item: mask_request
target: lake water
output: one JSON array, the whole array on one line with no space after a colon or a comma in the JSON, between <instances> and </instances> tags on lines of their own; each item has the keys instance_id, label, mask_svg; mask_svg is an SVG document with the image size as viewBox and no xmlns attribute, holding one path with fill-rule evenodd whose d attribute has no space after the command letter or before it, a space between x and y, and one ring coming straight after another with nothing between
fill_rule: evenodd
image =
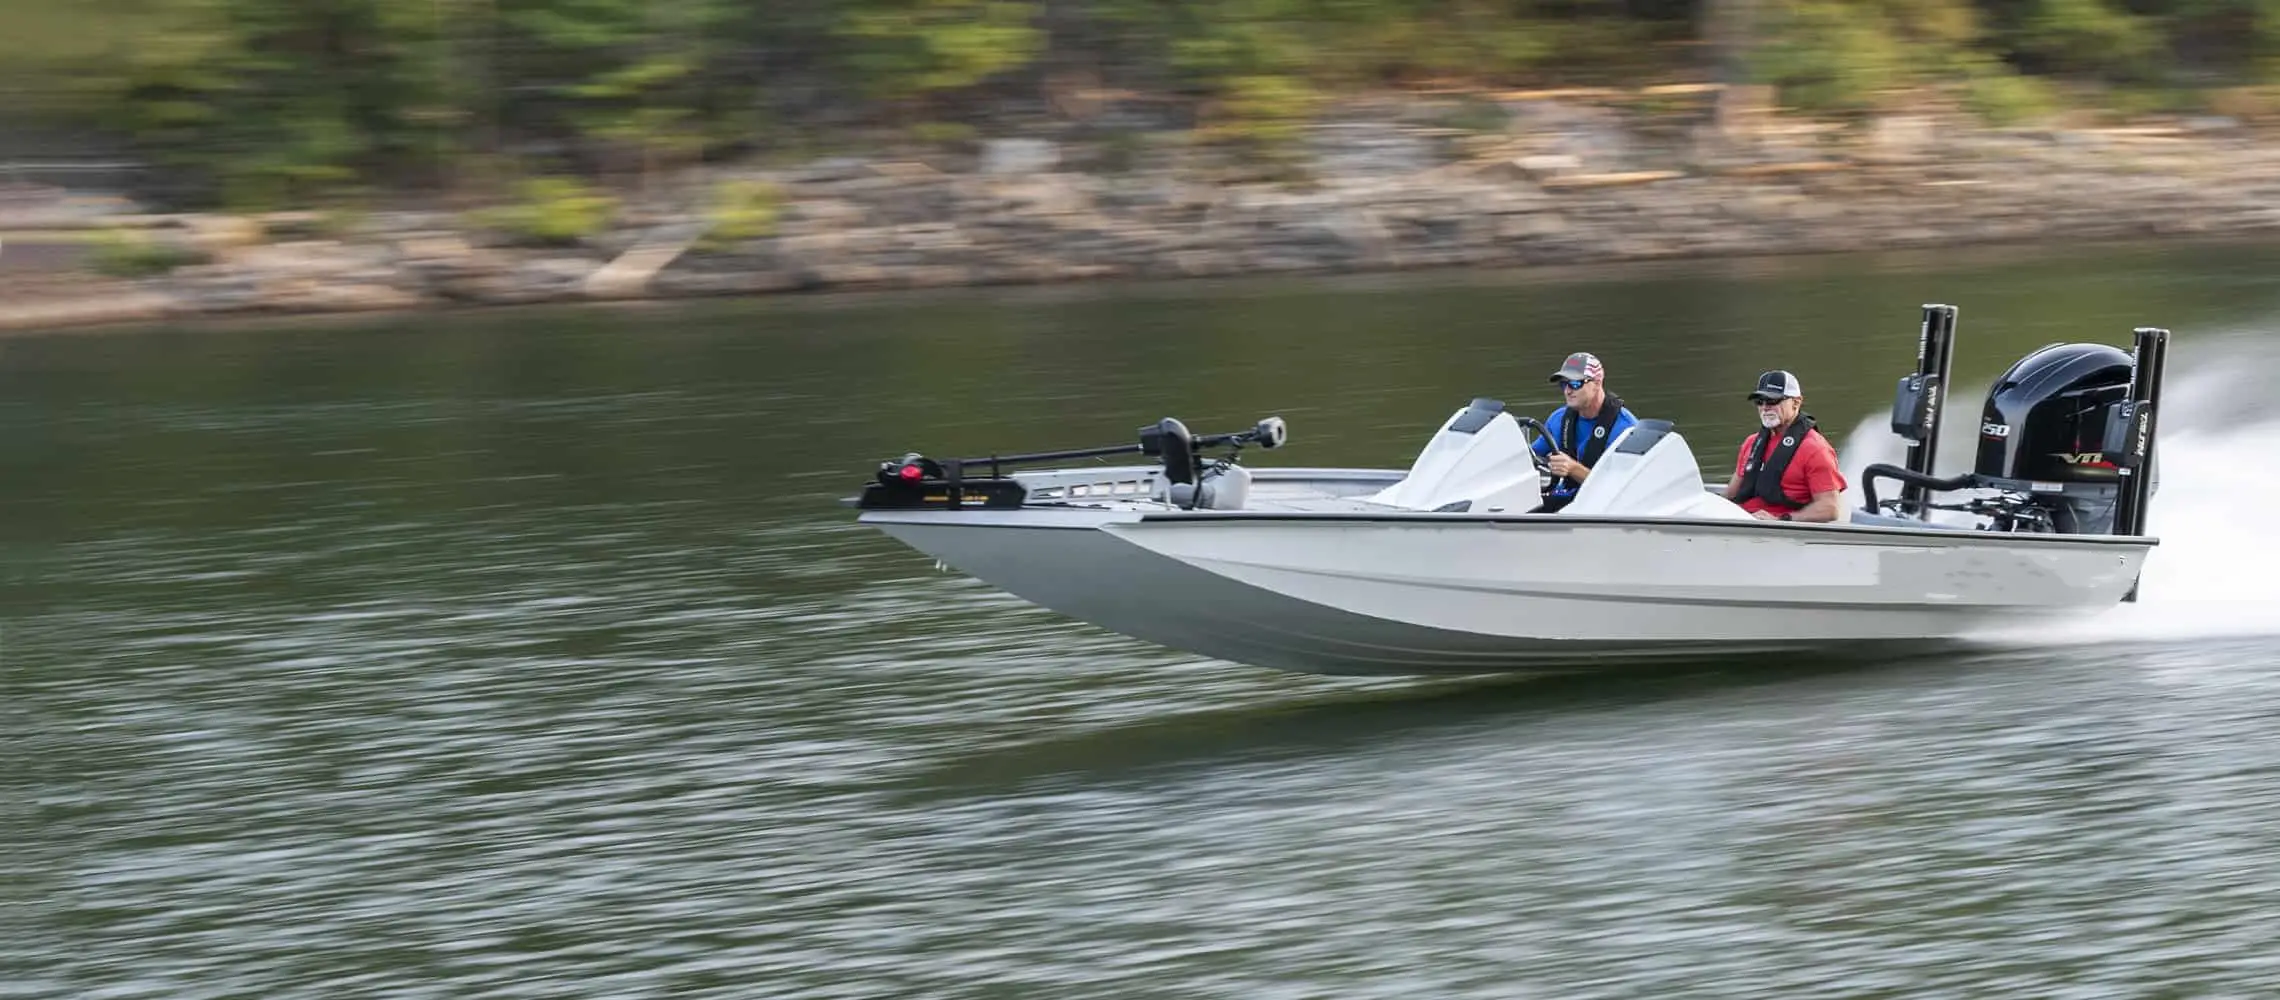
<instances>
[{"instance_id":1,"label":"lake water","mask_svg":"<svg viewBox=\"0 0 2280 1000\"><path fill-rule=\"evenodd\" d=\"M696 303L0 338L0 637L10 830L1 996L82 997L2249 997L2280 993L2280 540L2263 500L2280 487L2280 247L2157 246ZM1165 414L1213 431L1283 414L1293 443L1252 464L1404 465L1437 423L1475 394L1548 411L1547 374L1569 350L1595 350L1635 411L1676 420L1714 471L1755 421L1742 397L1764 367L1793 368L1851 468L1898 455L1877 426L1912 358L1920 304L1959 304L1958 406L2030 348L2162 324L2177 331L2146 598L2085 628L2028 635L1969 654L1864 667L1758 660L1671 674L1559 679L1329 680L1194 658L1073 623L931 566L837 507L882 457L1112 445Z\"/></svg>"}]
</instances>

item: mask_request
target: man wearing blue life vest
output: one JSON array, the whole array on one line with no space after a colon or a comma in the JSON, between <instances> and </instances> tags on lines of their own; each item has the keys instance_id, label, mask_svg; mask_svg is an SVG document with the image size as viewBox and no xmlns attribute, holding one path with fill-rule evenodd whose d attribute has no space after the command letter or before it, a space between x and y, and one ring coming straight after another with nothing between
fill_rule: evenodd
<instances>
[{"instance_id":1,"label":"man wearing blue life vest","mask_svg":"<svg viewBox=\"0 0 2280 1000\"><path fill-rule=\"evenodd\" d=\"M1544 423L1550 438L1539 438L1533 446L1538 455L1546 456L1553 478L1547 486L1539 512L1553 513L1570 504L1600 458L1622 432L1637 423L1637 418L1624 407L1622 400L1606 391L1602 361L1587 351L1570 354L1550 380L1560 386L1565 404L1551 413Z\"/></svg>"}]
</instances>

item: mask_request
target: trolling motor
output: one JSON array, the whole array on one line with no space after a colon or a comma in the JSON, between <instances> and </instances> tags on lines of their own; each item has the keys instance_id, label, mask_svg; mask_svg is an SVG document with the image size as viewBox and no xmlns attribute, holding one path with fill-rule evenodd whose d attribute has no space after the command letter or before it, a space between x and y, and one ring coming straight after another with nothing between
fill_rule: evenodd
<instances>
[{"instance_id":1,"label":"trolling motor","mask_svg":"<svg viewBox=\"0 0 2280 1000\"><path fill-rule=\"evenodd\" d=\"M1928 519L1932 510L1963 511L1988 518L1983 530L2089 535L2142 536L2157 479L2153 447L2156 414L2170 333L2165 328L2137 328L2133 353L2099 343L2050 344L2019 359L1990 389L1983 408L1975 467L1970 473L1943 479L1930 475L1954 331L1955 307L1927 304L1917 372L1901 380L1892 415L1892 429L1910 443L1905 467L1871 464L1862 474L1865 512ZM1898 498L1879 501L1875 483L1879 478L1896 480L1903 486ZM1936 502L1936 494L1973 491L1975 495L1961 501Z\"/></svg>"},{"instance_id":2,"label":"trolling motor","mask_svg":"<svg viewBox=\"0 0 2280 1000\"><path fill-rule=\"evenodd\" d=\"M1183 509L1240 506L1249 484L1248 472L1236 463L1240 449L1248 444L1271 450L1287 443L1287 428L1281 416L1270 416L1241 432L1196 436L1181 421L1170 417L1139 429L1137 443L1084 449L940 460L913 453L883 462L854 505L862 509L1005 509L1021 507L1027 500L1027 488L1004 472L1007 466L1138 453L1161 461L1167 500ZM1205 461L1203 449L1227 447L1226 455Z\"/></svg>"}]
</instances>

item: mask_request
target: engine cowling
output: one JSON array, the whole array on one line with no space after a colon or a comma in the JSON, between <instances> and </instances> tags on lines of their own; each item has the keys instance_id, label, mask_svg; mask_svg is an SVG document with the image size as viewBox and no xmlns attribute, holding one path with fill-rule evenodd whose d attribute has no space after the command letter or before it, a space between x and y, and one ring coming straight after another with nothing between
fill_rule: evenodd
<instances>
[{"instance_id":1,"label":"engine cowling","mask_svg":"<svg viewBox=\"0 0 2280 1000\"><path fill-rule=\"evenodd\" d=\"M2108 452L2109 427L2123 419L2134 367L2131 355L2108 345L2079 343L2050 345L2020 359L1991 387L1983 409L1975 471L1980 476L2034 483L2114 483L2124 456Z\"/></svg>"}]
</instances>

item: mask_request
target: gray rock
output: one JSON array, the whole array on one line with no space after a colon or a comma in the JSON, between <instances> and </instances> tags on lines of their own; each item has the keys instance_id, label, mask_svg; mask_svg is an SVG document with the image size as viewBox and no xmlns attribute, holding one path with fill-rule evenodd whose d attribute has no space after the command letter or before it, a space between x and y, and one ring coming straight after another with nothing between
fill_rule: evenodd
<instances>
[{"instance_id":1,"label":"gray rock","mask_svg":"<svg viewBox=\"0 0 2280 1000\"><path fill-rule=\"evenodd\" d=\"M1325 178L1398 176L1430 169L1441 162L1438 145L1413 131L1386 124L1365 122L1322 125L1308 129L1307 141L1314 173Z\"/></svg>"},{"instance_id":2,"label":"gray rock","mask_svg":"<svg viewBox=\"0 0 2280 1000\"><path fill-rule=\"evenodd\" d=\"M870 160L853 157L836 157L817 161L785 172L785 181L794 184L831 184L871 177Z\"/></svg>"},{"instance_id":3,"label":"gray rock","mask_svg":"<svg viewBox=\"0 0 2280 1000\"><path fill-rule=\"evenodd\" d=\"M979 167L981 173L996 176L1037 174L1057 169L1061 161L1060 149L1056 143L1041 139L1008 138L988 140L982 144Z\"/></svg>"},{"instance_id":4,"label":"gray rock","mask_svg":"<svg viewBox=\"0 0 2280 1000\"><path fill-rule=\"evenodd\" d=\"M1584 164L1580 157L1570 153L1539 153L1515 158L1511 162L1522 175L1535 179L1579 172Z\"/></svg>"}]
</instances>

